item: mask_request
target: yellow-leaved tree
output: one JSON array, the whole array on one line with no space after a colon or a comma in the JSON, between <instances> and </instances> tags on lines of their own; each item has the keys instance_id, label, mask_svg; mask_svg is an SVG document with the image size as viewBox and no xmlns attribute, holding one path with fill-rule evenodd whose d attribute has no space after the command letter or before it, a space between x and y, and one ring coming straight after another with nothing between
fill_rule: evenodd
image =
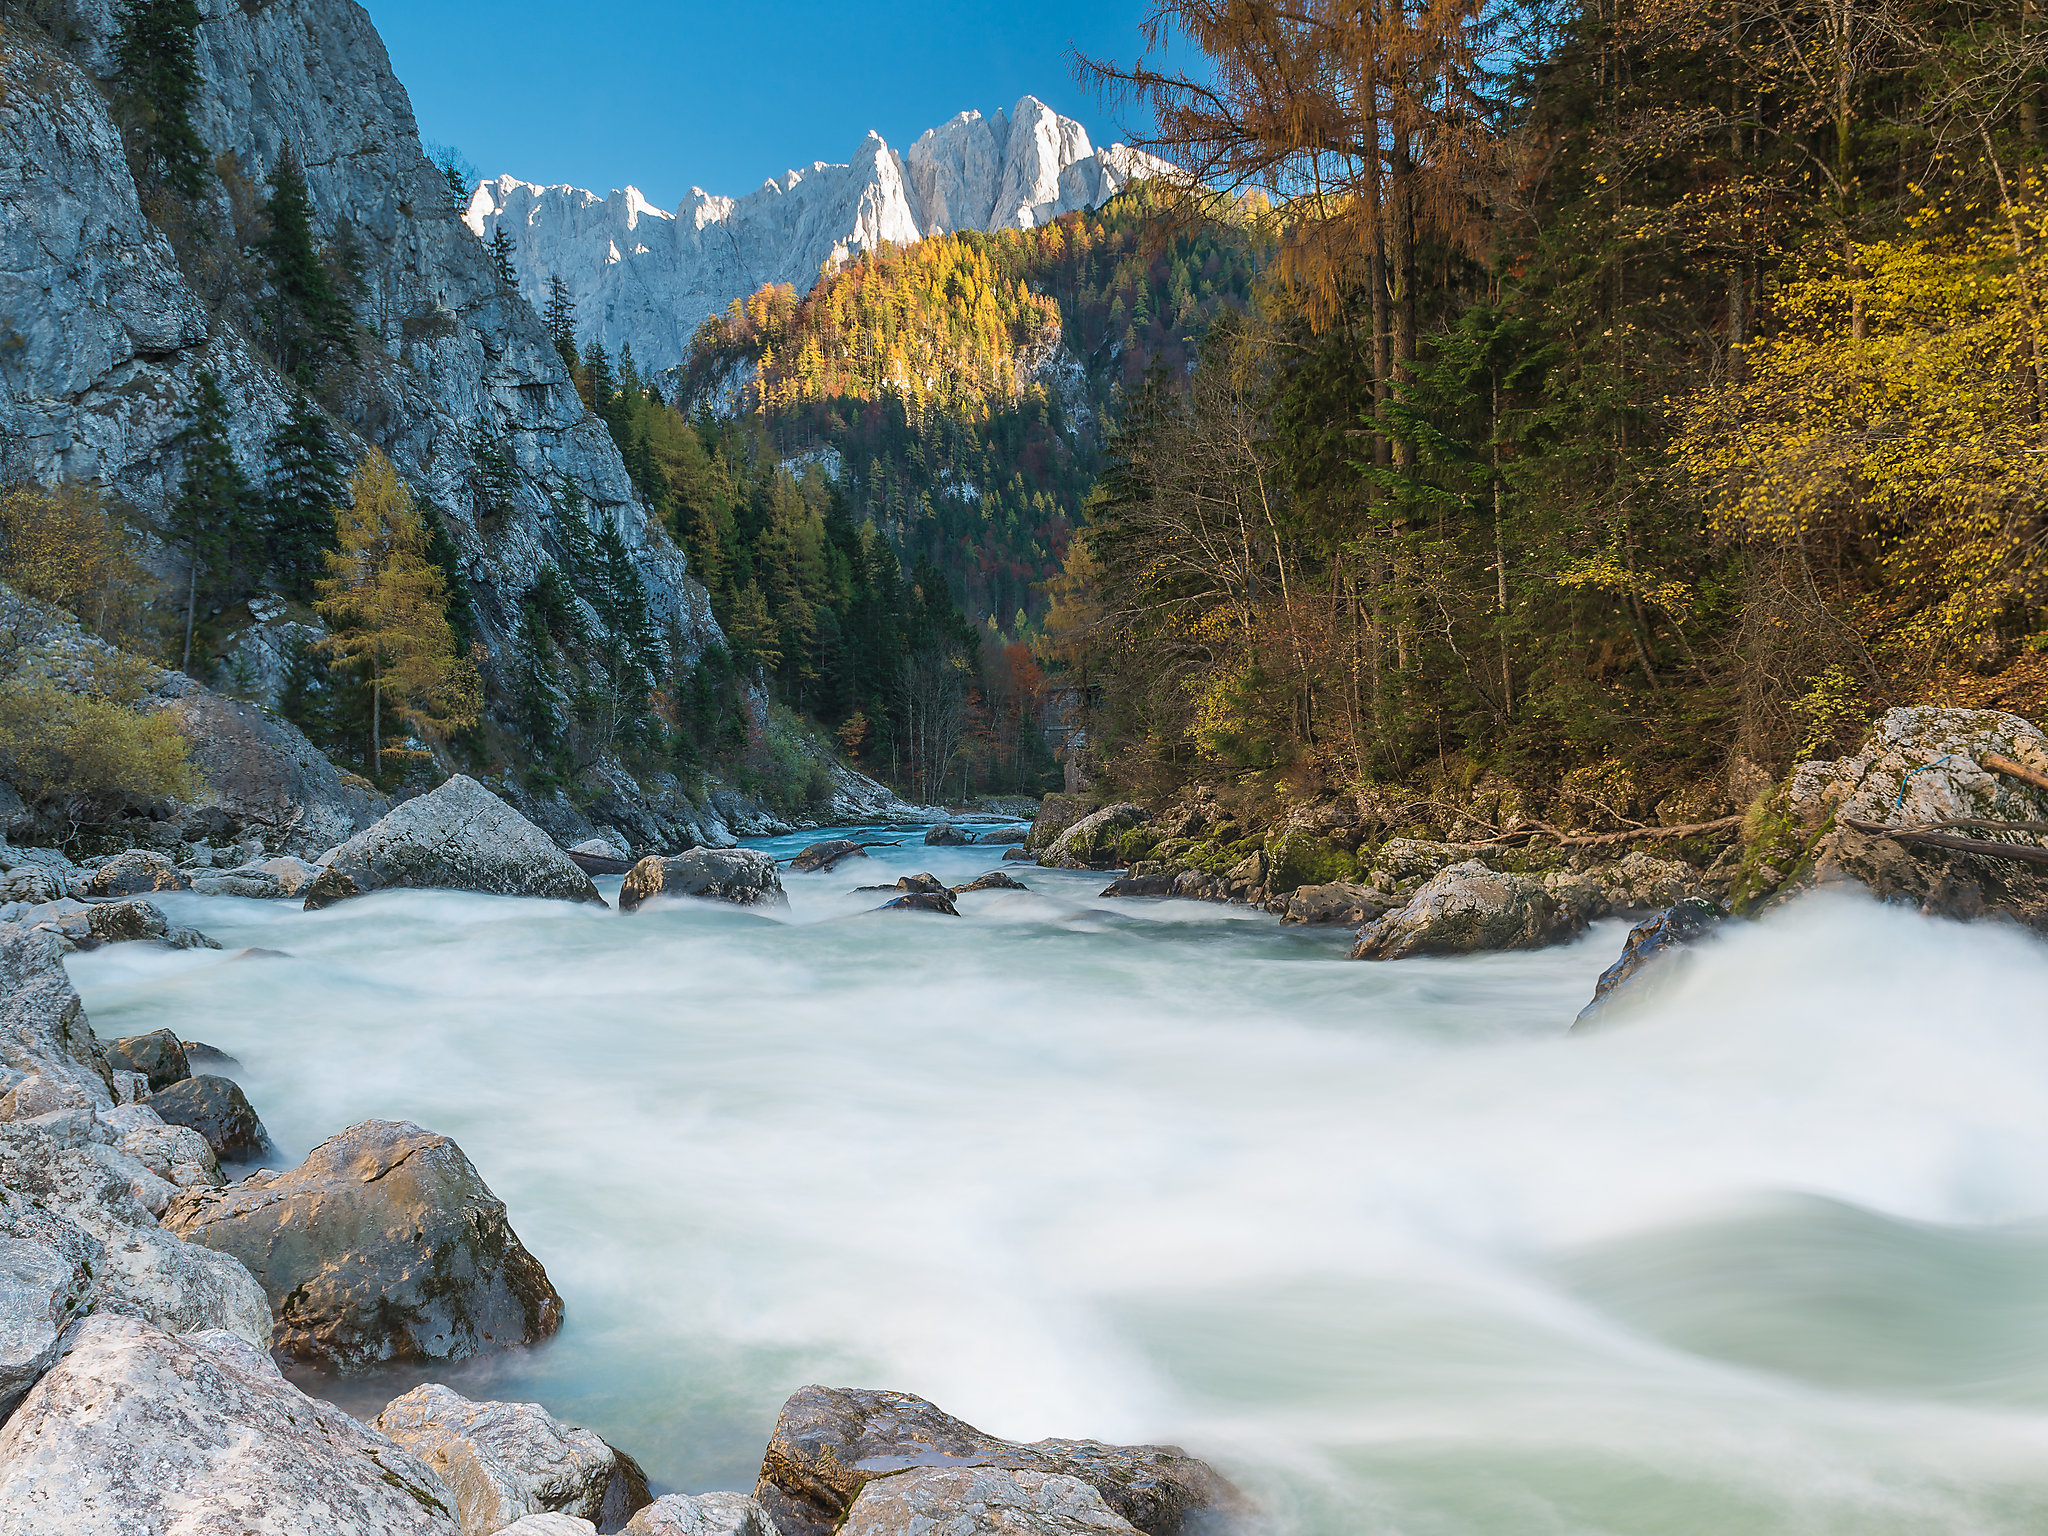
<instances>
[{"instance_id":1,"label":"yellow-leaved tree","mask_svg":"<svg viewBox=\"0 0 2048 1536\"><path fill-rule=\"evenodd\" d=\"M390 461L374 448L361 459L350 481L350 504L336 508L337 548L325 556L330 575L316 584L316 607L335 628L321 644L335 669L365 672L371 689L369 766L381 774L384 755L382 720L386 710L416 733L438 739L476 723L481 707L481 686L476 666L461 654L447 616L448 592L443 573L429 556L429 535L414 499Z\"/></svg>"}]
</instances>

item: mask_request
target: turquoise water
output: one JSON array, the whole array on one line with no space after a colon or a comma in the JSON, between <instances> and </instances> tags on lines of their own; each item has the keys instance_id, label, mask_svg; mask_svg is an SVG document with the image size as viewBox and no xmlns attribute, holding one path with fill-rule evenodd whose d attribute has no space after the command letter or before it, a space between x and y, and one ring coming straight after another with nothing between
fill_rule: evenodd
<instances>
[{"instance_id":1,"label":"turquoise water","mask_svg":"<svg viewBox=\"0 0 2048 1536\"><path fill-rule=\"evenodd\" d=\"M1536 954L1353 965L1345 932L1284 929L1268 916L1198 903L1099 901L1102 877L999 864L1000 849L928 849L913 842L827 875L791 876L788 914L681 903L632 914L453 894L388 893L326 910L184 895L165 908L228 944L287 951L271 961L125 946L73 958L72 969L103 1037L168 1026L239 1056L243 1083L287 1154L363 1117L412 1118L458 1140L567 1298L567 1326L552 1345L442 1374L468 1395L531 1398L632 1450L664 1488L748 1487L781 1398L806 1380L912 1390L996 1434L1182 1442L1255 1492L1275 1533L2033 1533L2048 1525L2048 945L2016 931L1955 926L1838 897L1726 934L1637 1013L1593 1035L1565 1033L1623 930ZM927 868L953 882L1001 866L1033 889L962 897L963 919L869 911L853 886ZM415 1378L313 1386L365 1411Z\"/></svg>"}]
</instances>

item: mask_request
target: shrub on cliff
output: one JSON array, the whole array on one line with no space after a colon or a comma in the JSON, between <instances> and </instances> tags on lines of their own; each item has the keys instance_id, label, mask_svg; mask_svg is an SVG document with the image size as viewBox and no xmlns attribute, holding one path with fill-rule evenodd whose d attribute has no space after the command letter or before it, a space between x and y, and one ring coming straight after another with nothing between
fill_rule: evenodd
<instances>
[{"instance_id":1,"label":"shrub on cliff","mask_svg":"<svg viewBox=\"0 0 2048 1536\"><path fill-rule=\"evenodd\" d=\"M142 712L131 702L103 692L72 693L43 678L17 676L0 685L0 773L30 805L69 805L189 796L192 782L187 759L190 744L169 712Z\"/></svg>"}]
</instances>

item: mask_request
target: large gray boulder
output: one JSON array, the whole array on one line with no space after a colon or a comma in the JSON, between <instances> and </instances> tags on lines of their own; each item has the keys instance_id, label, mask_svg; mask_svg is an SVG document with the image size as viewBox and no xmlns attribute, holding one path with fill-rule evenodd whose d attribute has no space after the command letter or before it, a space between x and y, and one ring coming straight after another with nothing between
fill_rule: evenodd
<instances>
[{"instance_id":1,"label":"large gray boulder","mask_svg":"<svg viewBox=\"0 0 2048 1536\"><path fill-rule=\"evenodd\" d=\"M116 1149L144 1165L153 1175L178 1188L220 1187L224 1182L216 1152L200 1132L185 1125L167 1123L150 1103L133 1103L98 1113L98 1119L117 1133Z\"/></svg>"},{"instance_id":2,"label":"large gray boulder","mask_svg":"<svg viewBox=\"0 0 2048 1536\"><path fill-rule=\"evenodd\" d=\"M411 1390L388 1405L373 1421L373 1427L422 1459L452 1491L464 1536L490 1536L528 1515L555 1512L588 1520L604 1531L617 1531L635 1511L650 1502L646 1479L638 1464L591 1431L559 1421L535 1403L471 1402L444 1386L429 1384Z\"/></svg>"},{"instance_id":3,"label":"large gray boulder","mask_svg":"<svg viewBox=\"0 0 2048 1536\"><path fill-rule=\"evenodd\" d=\"M699 848L674 856L651 856L638 862L623 881L618 902L622 911L633 911L655 897L692 897L714 899L742 906L787 906L787 898L772 856L751 850Z\"/></svg>"},{"instance_id":4,"label":"large gray boulder","mask_svg":"<svg viewBox=\"0 0 2048 1536\"><path fill-rule=\"evenodd\" d=\"M90 1311L98 1296L96 1273L104 1259L104 1246L77 1224L17 1193L0 1187L0 1422L58 1358L64 1336L73 1323Z\"/></svg>"},{"instance_id":5,"label":"large gray boulder","mask_svg":"<svg viewBox=\"0 0 2048 1536\"><path fill-rule=\"evenodd\" d=\"M1050 1439L1023 1445L989 1436L908 1393L804 1386L784 1404L768 1446L754 1494L784 1536L825 1536L835 1531L868 1484L914 1466L981 1467L1071 1476L1093 1487L1118 1515L1149 1536L1181 1536L1205 1513L1239 1508L1242 1495L1203 1462L1172 1446L1113 1446L1094 1441Z\"/></svg>"},{"instance_id":6,"label":"large gray boulder","mask_svg":"<svg viewBox=\"0 0 2048 1536\"><path fill-rule=\"evenodd\" d=\"M1582 917L1562 905L1539 880L1497 872L1474 860L1447 868L1424 884L1404 906L1375 920L1363 930L1350 958L1360 960L1391 960L1409 957L1537 948L1566 941L1586 926Z\"/></svg>"},{"instance_id":7,"label":"large gray boulder","mask_svg":"<svg viewBox=\"0 0 2048 1536\"><path fill-rule=\"evenodd\" d=\"M1332 882L1323 884L1299 886L1288 895L1282 923L1316 926L1342 925L1356 928L1383 915L1396 901L1369 887L1353 882Z\"/></svg>"},{"instance_id":8,"label":"large gray boulder","mask_svg":"<svg viewBox=\"0 0 2048 1536\"><path fill-rule=\"evenodd\" d=\"M154 1094L149 1103L166 1124L189 1128L200 1135L216 1157L227 1162L246 1162L265 1154L272 1142L258 1115L237 1083L224 1076L203 1074L172 1083Z\"/></svg>"},{"instance_id":9,"label":"large gray boulder","mask_svg":"<svg viewBox=\"0 0 2048 1536\"><path fill-rule=\"evenodd\" d=\"M1045 867L1077 869L1102 869L1119 867L1127 863L1120 847L1124 834L1150 820L1149 814L1139 805L1124 803L1109 806L1085 816L1071 824L1055 838L1040 856L1039 863Z\"/></svg>"},{"instance_id":10,"label":"large gray boulder","mask_svg":"<svg viewBox=\"0 0 2048 1536\"><path fill-rule=\"evenodd\" d=\"M1112 1510L1094 1486L1077 1477L1057 1473L991 1468L916 1467L865 1484L837 1536L1055 1536L1137 1536L1137 1528Z\"/></svg>"},{"instance_id":11,"label":"large gray boulder","mask_svg":"<svg viewBox=\"0 0 2048 1536\"><path fill-rule=\"evenodd\" d=\"M131 849L110 859L91 873L85 881L86 893L92 897L106 898L145 895L156 892L189 889L191 881L162 854L143 849Z\"/></svg>"},{"instance_id":12,"label":"large gray boulder","mask_svg":"<svg viewBox=\"0 0 2048 1536\"><path fill-rule=\"evenodd\" d=\"M109 1536L133 1531L176 1536L461 1536L449 1491L421 1461L340 1411L293 1388L262 1349L227 1333L204 1331L177 1337L136 1319L95 1315L79 1326L61 1360L45 1374L0 1430L0 1529L12 1536Z\"/></svg>"},{"instance_id":13,"label":"large gray boulder","mask_svg":"<svg viewBox=\"0 0 2048 1536\"><path fill-rule=\"evenodd\" d=\"M738 1493L718 1491L694 1495L664 1495L636 1513L622 1529L626 1536L782 1536L773 1520L755 1499Z\"/></svg>"},{"instance_id":14,"label":"large gray boulder","mask_svg":"<svg viewBox=\"0 0 2048 1536\"><path fill-rule=\"evenodd\" d=\"M457 774L427 794L402 803L376 823L321 857L321 872L305 889L304 908L313 911L347 898L393 888L443 889L603 903L594 883L549 836L472 778Z\"/></svg>"},{"instance_id":15,"label":"large gray boulder","mask_svg":"<svg viewBox=\"0 0 2048 1536\"><path fill-rule=\"evenodd\" d=\"M1061 834L1096 808L1096 802L1091 799L1074 795L1047 794L1041 801L1031 825L1026 834L1023 846L1034 853L1042 852L1053 844Z\"/></svg>"},{"instance_id":16,"label":"large gray boulder","mask_svg":"<svg viewBox=\"0 0 2048 1536\"><path fill-rule=\"evenodd\" d=\"M320 1143L300 1166L283 1174L256 1174L222 1190L186 1190L168 1207L164 1224L185 1238L241 1261L271 1301L273 1349L336 1371L354 1371L389 1362L453 1360L545 1339L560 1327L563 1303L541 1265L520 1243L499 1202L454 1141L409 1123L368 1120Z\"/></svg>"}]
</instances>

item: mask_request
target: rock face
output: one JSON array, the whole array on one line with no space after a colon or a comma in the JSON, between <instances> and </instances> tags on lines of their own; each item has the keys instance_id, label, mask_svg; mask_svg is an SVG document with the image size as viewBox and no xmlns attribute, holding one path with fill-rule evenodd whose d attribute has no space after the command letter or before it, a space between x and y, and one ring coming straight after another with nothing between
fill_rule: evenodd
<instances>
[{"instance_id":1,"label":"rock face","mask_svg":"<svg viewBox=\"0 0 2048 1536\"><path fill-rule=\"evenodd\" d=\"M80 1325L65 1356L41 1380L0 1430L0 1527L14 1536L114 1536L118 1532L176 1532L180 1536L238 1536L257 1531L319 1536L460 1536L449 1491L420 1460L328 1405L309 1398L288 1384L263 1350L224 1332L206 1331L175 1337L136 1319L96 1315Z\"/></svg>"},{"instance_id":2,"label":"rock face","mask_svg":"<svg viewBox=\"0 0 2048 1536\"><path fill-rule=\"evenodd\" d=\"M154 1094L149 1104L167 1124L191 1128L201 1136L222 1161L243 1162L260 1156L271 1147L270 1137L238 1084L223 1076L199 1075L170 1084Z\"/></svg>"},{"instance_id":3,"label":"rock face","mask_svg":"<svg viewBox=\"0 0 2048 1536\"><path fill-rule=\"evenodd\" d=\"M962 1536L1120 1536L1135 1536L1136 1528L1110 1508L1096 1488L1077 1477L1053 1473L985 1468L920 1467L868 1483L855 1500L838 1536L924 1536L928 1532L958 1533Z\"/></svg>"},{"instance_id":4,"label":"rock face","mask_svg":"<svg viewBox=\"0 0 2048 1536\"><path fill-rule=\"evenodd\" d=\"M777 1526L755 1499L732 1492L712 1492L696 1495L666 1495L643 1508L622 1528L627 1536L781 1536Z\"/></svg>"},{"instance_id":5,"label":"rock face","mask_svg":"<svg viewBox=\"0 0 2048 1536\"><path fill-rule=\"evenodd\" d=\"M697 897L719 900L742 906L787 906L787 899L772 857L749 849L694 849L672 857L652 856L640 861L624 879L619 900L621 910L631 912L655 897Z\"/></svg>"},{"instance_id":6,"label":"rock face","mask_svg":"<svg viewBox=\"0 0 2048 1536\"><path fill-rule=\"evenodd\" d=\"M31 1075L70 1086L82 1103L111 1103L109 1069L62 963L63 945L55 935L13 924L0 924L0 1095L13 1090Z\"/></svg>"},{"instance_id":7,"label":"rock face","mask_svg":"<svg viewBox=\"0 0 2048 1536\"><path fill-rule=\"evenodd\" d=\"M149 1033L117 1039L106 1043L104 1047L105 1058L111 1067L142 1073L153 1093L192 1076L184 1047L175 1034L167 1029Z\"/></svg>"},{"instance_id":8,"label":"rock face","mask_svg":"<svg viewBox=\"0 0 2048 1536\"><path fill-rule=\"evenodd\" d=\"M1351 959L1390 960L1422 955L1451 955L1485 951L1537 948L1569 939L1585 925L1576 915L1564 909L1540 881L1494 871L1475 860L1447 868L1424 884L1404 907L1380 917L1365 928L1352 952Z\"/></svg>"},{"instance_id":9,"label":"rock face","mask_svg":"<svg viewBox=\"0 0 2048 1536\"><path fill-rule=\"evenodd\" d=\"M373 1421L374 1428L427 1463L452 1492L464 1536L490 1536L528 1515L555 1512L591 1521L602 1531L616 1531L649 1500L646 1478L636 1463L588 1430L560 1422L534 1403L471 1402L441 1385L421 1385L392 1402Z\"/></svg>"},{"instance_id":10,"label":"rock face","mask_svg":"<svg viewBox=\"0 0 2048 1536\"><path fill-rule=\"evenodd\" d=\"M1206 1464L1175 1447L1118 1447L1091 1441L1049 1439L1025 1445L988 1436L909 1393L814 1386L803 1387L784 1404L767 1449L754 1494L784 1536L827 1536L872 1483L917 1467L985 1468L1073 1477L1092 1487L1116 1514L1149 1536L1191 1535L1202 1513L1237 1508L1242 1496ZM935 1524L919 1530L950 1531L953 1527Z\"/></svg>"},{"instance_id":11,"label":"rock face","mask_svg":"<svg viewBox=\"0 0 2048 1536\"><path fill-rule=\"evenodd\" d=\"M402 803L381 820L323 856L321 874L306 887L305 909L314 910L380 889L407 888L446 889L602 903L593 881L545 833L469 776L457 774L429 793Z\"/></svg>"},{"instance_id":12,"label":"rock face","mask_svg":"<svg viewBox=\"0 0 2048 1536\"><path fill-rule=\"evenodd\" d=\"M790 868L801 873L829 871L848 857L869 857L861 844L847 840L831 840L808 845L791 859Z\"/></svg>"},{"instance_id":13,"label":"rock face","mask_svg":"<svg viewBox=\"0 0 2048 1536\"><path fill-rule=\"evenodd\" d=\"M1113 868L1127 863L1120 846L1123 835L1149 820L1149 814L1139 805L1125 803L1108 806L1076 820L1054 839L1038 859L1041 865L1054 868L1085 869Z\"/></svg>"},{"instance_id":14,"label":"rock face","mask_svg":"<svg viewBox=\"0 0 2048 1536\"><path fill-rule=\"evenodd\" d=\"M299 1167L281 1175L255 1175L223 1190L187 1191L166 1211L166 1225L188 1239L239 1259L261 1284L274 1316L271 1345L283 1354L347 1372L387 1362L459 1359L549 1337L562 1323L562 1302L539 1263L520 1243L498 1201L454 1142L409 1123L369 1120L320 1143Z\"/></svg>"},{"instance_id":15,"label":"rock face","mask_svg":"<svg viewBox=\"0 0 2048 1536\"><path fill-rule=\"evenodd\" d=\"M61 1340L73 1323L89 1311L97 1298L96 1272L104 1258L104 1247L77 1225L18 1194L0 1188L0 1422L4 1420L29 1389L58 1358Z\"/></svg>"},{"instance_id":16,"label":"rock face","mask_svg":"<svg viewBox=\"0 0 2048 1536\"><path fill-rule=\"evenodd\" d=\"M923 135L901 158L872 132L846 165L815 162L736 200L695 189L672 213L657 209L632 186L605 197L570 186L540 187L507 175L478 185L465 212L470 227L486 241L502 228L514 242L521 293L542 306L554 277L566 283L577 305L579 345L599 341L614 355L628 344L641 368L663 369L687 360L692 335L702 320L766 284L787 283L802 295L816 282L821 266L886 242L909 243L941 231L1036 227L1059 214L1098 205L1162 163L1120 144L1096 153L1082 127L1026 95L1009 113L986 119L970 111Z\"/></svg>"},{"instance_id":17,"label":"rock face","mask_svg":"<svg viewBox=\"0 0 2048 1536\"><path fill-rule=\"evenodd\" d=\"M1651 967L1666 968L1676 952L1698 941L1726 916L1715 904L1700 898L1688 898L1632 929L1626 938L1621 955L1598 979L1593 998L1575 1019L1575 1028L1595 1022L1611 1007L1616 996L1623 993Z\"/></svg>"}]
</instances>

